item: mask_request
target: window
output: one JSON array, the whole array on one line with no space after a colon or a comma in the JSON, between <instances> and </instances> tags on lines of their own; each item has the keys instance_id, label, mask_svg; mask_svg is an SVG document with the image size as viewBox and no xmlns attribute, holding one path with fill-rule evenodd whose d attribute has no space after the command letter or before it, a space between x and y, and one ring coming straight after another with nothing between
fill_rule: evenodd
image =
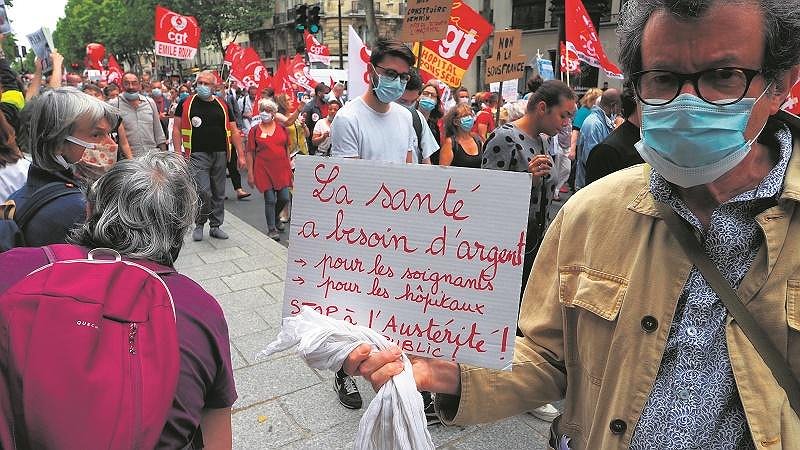
<instances>
[{"instance_id":1,"label":"window","mask_svg":"<svg viewBox=\"0 0 800 450\"><path fill-rule=\"evenodd\" d=\"M546 0L513 0L512 13L512 28L525 30L530 29L541 29L545 27Z\"/></svg>"}]
</instances>

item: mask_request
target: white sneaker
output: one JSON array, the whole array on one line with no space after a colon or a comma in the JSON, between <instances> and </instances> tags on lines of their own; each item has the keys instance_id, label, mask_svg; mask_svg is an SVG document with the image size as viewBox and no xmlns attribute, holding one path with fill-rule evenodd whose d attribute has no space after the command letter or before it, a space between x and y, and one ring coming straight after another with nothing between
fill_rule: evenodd
<instances>
[{"instance_id":1,"label":"white sneaker","mask_svg":"<svg viewBox=\"0 0 800 450\"><path fill-rule=\"evenodd\" d=\"M551 422L561 414L553 405L549 404L544 405L528 412L528 413L537 418L546 422Z\"/></svg>"}]
</instances>

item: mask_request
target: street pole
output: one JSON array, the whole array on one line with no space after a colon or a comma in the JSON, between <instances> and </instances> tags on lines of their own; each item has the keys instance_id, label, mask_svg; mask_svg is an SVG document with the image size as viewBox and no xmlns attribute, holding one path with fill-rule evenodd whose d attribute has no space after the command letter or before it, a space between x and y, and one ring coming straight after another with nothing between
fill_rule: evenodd
<instances>
[{"instance_id":1,"label":"street pole","mask_svg":"<svg viewBox=\"0 0 800 450\"><path fill-rule=\"evenodd\" d=\"M343 42L342 19L342 0L338 0L338 28L339 34L338 38L339 52L340 53L339 60L339 65L340 70L343 70Z\"/></svg>"}]
</instances>

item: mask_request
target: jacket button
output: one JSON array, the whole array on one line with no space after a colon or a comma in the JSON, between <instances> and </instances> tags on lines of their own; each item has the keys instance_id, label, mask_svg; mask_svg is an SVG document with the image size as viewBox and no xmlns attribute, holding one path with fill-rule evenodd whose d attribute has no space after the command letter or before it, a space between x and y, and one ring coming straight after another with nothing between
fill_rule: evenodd
<instances>
[{"instance_id":1,"label":"jacket button","mask_svg":"<svg viewBox=\"0 0 800 450\"><path fill-rule=\"evenodd\" d=\"M615 419L610 422L610 429L613 434L618 435L624 434L627 428L626 422L620 419Z\"/></svg>"},{"instance_id":2,"label":"jacket button","mask_svg":"<svg viewBox=\"0 0 800 450\"><path fill-rule=\"evenodd\" d=\"M641 326L644 331L648 333L654 332L658 327L658 323L657 319L652 316L648 315L642 318L641 322Z\"/></svg>"}]
</instances>

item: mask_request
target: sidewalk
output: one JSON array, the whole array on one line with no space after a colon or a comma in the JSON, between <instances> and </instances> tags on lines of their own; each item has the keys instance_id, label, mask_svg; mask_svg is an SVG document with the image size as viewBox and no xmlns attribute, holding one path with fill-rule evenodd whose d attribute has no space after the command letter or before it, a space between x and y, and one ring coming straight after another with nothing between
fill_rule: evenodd
<instances>
[{"instance_id":1,"label":"sidewalk","mask_svg":"<svg viewBox=\"0 0 800 450\"><path fill-rule=\"evenodd\" d=\"M291 351L279 353L268 358L257 355L277 334L280 328L287 249L227 211L223 228L231 237L227 241L208 238L208 227L203 241L194 243L188 235L176 265L179 271L198 282L219 301L228 322L234 371L239 398L233 410L233 445L235 449L287 448L294 449L351 449L360 418L368 403L374 396L371 386L358 377L357 382L365 402L364 409L353 411L342 407L332 389L332 372L312 370ZM438 426L428 427L437 448L458 449L546 449L549 424L524 414L493 424L463 428Z\"/></svg>"}]
</instances>

